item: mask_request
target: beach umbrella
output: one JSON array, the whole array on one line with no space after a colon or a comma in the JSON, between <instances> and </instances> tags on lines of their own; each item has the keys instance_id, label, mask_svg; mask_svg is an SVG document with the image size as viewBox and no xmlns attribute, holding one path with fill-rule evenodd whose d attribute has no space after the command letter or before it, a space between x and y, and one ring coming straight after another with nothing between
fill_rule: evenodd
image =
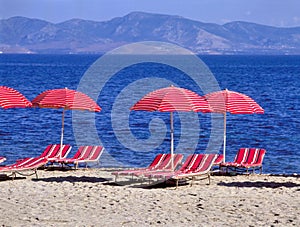
<instances>
[{"instance_id":1,"label":"beach umbrella","mask_svg":"<svg viewBox=\"0 0 300 227\"><path fill-rule=\"evenodd\" d=\"M22 108L31 107L32 105L32 103L22 94L18 91L12 88L4 86L0 86L0 107L4 109L17 108ZM4 157L0 157L0 163L6 160L6 158Z\"/></svg>"},{"instance_id":2,"label":"beach umbrella","mask_svg":"<svg viewBox=\"0 0 300 227\"><path fill-rule=\"evenodd\" d=\"M47 90L43 92L37 96L32 100L33 107L47 108L62 109L62 117L61 138L60 143L62 148L63 143L64 127L64 115L66 110L84 110L94 112L100 112L101 110L100 106L97 103L84 93L66 88L61 89L57 89Z\"/></svg>"},{"instance_id":3,"label":"beach umbrella","mask_svg":"<svg viewBox=\"0 0 300 227\"><path fill-rule=\"evenodd\" d=\"M223 158L224 156L223 162L225 162L226 146L226 116L227 112L233 114L263 114L264 112L263 108L253 100L253 99L246 95L238 92L232 91L225 89L225 90L213 92L205 95L204 97L208 102L212 110L213 111L211 112L224 114L224 128L223 151Z\"/></svg>"},{"instance_id":4,"label":"beach umbrella","mask_svg":"<svg viewBox=\"0 0 300 227\"><path fill-rule=\"evenodd\" d=\"M30 101L25 98L25 96L18 91L12 88L4 86L0 86L0 106L5 109L14 108L22 108L31 107L32 105Z\"/></svg>"},{"instance_id":5,"label":"beach umbrella","mask_svg":"<svg viewBox=\"0 0 300 227\"><path fill-rule=\"evenodd\" d=\"M149 111L170 112L171 141L171 148L170 146L171 153L172 158L173 156L174 148L174 135L173 116L173 112L177 111L180 112L210 112L210 109L208 103L205 99L194 92L190 90L173 86L168 87L156 90L149 93L143 97L135 104L129 109L139 111ZM172 170L174 166L173 163L173 158L172 159Z\"/></svg>"}]
</instances>

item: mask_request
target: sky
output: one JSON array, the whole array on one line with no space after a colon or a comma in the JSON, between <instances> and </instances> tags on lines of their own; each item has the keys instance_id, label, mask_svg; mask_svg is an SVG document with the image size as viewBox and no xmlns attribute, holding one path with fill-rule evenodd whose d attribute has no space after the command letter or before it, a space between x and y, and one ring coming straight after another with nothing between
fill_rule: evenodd
<instances>
[{"instance_id":1,"label":"sky","mask_svg":"<svg viewBox=\"0 0 300 227\"><path fill-rule=\"evenodd\" d=\"M131 12L137 11L181 16L186 18L204 22L222 24L233 21L244 21L280 27L291 27L300 26L300 0L0 0L0 19L6 19L13 16L22 16L41 19L56 23L62 22L70 19L77 18L98 21L105 21L117 17L125 16Z\"/></svg>"}]
</instances>

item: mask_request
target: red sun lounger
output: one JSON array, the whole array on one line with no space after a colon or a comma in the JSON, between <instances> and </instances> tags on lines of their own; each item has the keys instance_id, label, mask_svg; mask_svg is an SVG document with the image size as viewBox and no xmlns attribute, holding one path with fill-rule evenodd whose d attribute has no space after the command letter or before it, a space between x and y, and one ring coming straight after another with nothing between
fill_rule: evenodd
<instances>
[{"instance_id":1,"label":"red sun lounger","mask_svg":"<svg viewBox=\"0 0 300 227\"><path fill-rule=\"evenodd\" d=\"M48 159L50 161L54 161L59 158L65 158L71 150L72 146L68 144L62 145L62 150L60 144L51 144L49 145L48 145L41 155L38 157L43 157ZM60 153L61 151L61 155Z\"/></svg>"},{"instance_id":2,"label":"red sun lounger","mask_svg":"<svg viewBox=\"0 0 300 227\"><path fill-rule=\"evenodd\" d=\"M41 157L36 157L34 158L25 158L16 162L16 163L9 165L0 167L0 172L6 172L4 173L10 172L12 177L13 179L17 176L15 175L18 174L25 176L29 176L35 174L36 176L36 178L38 178L37 171L38 168L46 165L48 161L47 158ZM33 170L33 174L32 172Z\"/></svg>"},{"instance_id":3,"label":"red sun lounger","mask_svg":"<svg viewBox=\"0 0 300 227\"><path fill-rule=\"evenodd\" d=\"M116 177L115 181L119 175L128 175L133 177L134 176L142 176L146 173L160 171L167 170L171 170L172 166L172 163L171 154L158 154L149 166L144 168L138 168L136 169L124 170L111 173L116 176ZM183 159L183 155L181 154L173 154L173 165L175 169Z\"/></svg>"},{"instance_id":4,"label":"red sun lounger","mask_svg":"<svg viewBox=\"0 0 300 227\"><path fill-rule=\"evenodd\" d=\"M112 172L112 174L116 176L116 177L120 175L132 175L136 172L148 170L152 170L156 169L167 156L167 155L171 155L169 154L157 154L154 159L147 167L141 168L131 169L123 170Z\"/></svg>"},{"instance_id":5,"label":"red sun lounger","mask_svg":"<svg viewBox=\"0 0 300 227\"><path fill-rule=\"evenodd\" d=\"M74 155L72 158L67 158L57 159L54 161L63 165L74 165L75 169L77 169L79 164L81 163L85 163L87 165L85 166L86 168L88 163L97 162L99 165L99 160L104 150L105 149L101 146L80 146L78 150Z\"/></svg>"},{"instance_id":6,"label":"red sun lounger","mask_svg":"<svg viewBox=\"0 0 300 227\"><path fill-rule=\"evenodd\" d=\"M240 148L238 152L235 157L234 161L232 162L221 163L219 167L226 167L226 171L227 173L229 168L234 169L234 171L238 171L239 170L243 171L246 170L247 174L250 168L252 168L253 172L254 173L256 169L259 169L261 174L262 172L262 164L264 156L266 152L266 150L265 149L257 148Z\"/></svg>"},{"instance_id":7,"label":"red sun lounger","mask_svg":"<svg viewBox=\"0 0 300 227\"><path fill-rule=\"evenodd\" d=\"M37 169L44 166L50 161L52 161L59 157L60 148L60 144L52 144L47 146L40 156L36 157L25 158L17 160L15 163L9 165L3 166L0 167L0 172L10 172L12 177L16 177L16 174L19 173L20 175L29 176L35 174L37 178L38 177L37 173ZM69 145L63 145L62 152L62 157L66 156L69 152L71 150L71 146ZM33 171L33 173L29 173L27 172Z\"/></svg>"},{"instance_id":8,"label":"red sun lounger","mask_svg":"<svg viewBox=\"0 0 300 227\"><path fill-rule=\"evenodd\" d=\"M148 177L153 178L161 178L165 180L173 179L176 180L176 189L178 186L178 181L181 179L192 179L191 186L196 177L203 176L205 177L201 179L209 178L209 184L210 182L210 171L217 157L217 154L192 154L194 155L189 155L184 163L180 169L176 171L170 172L162 172L152 173L148 175Z\"/></svg>"},{"instance_id":9,"label":"red sun lounger","mask_svg":"<svg viewBox=\"0 0 300 227\"><path fill-rule=\"evenodd\" d=\"M169 153L166 157L156 169L152 170L140 171L136 171L138 172L133 173L133 175L139 177L143 177L148 174L153 173L164 171L171 172L169 171L174 171L181 162L182 162L183 156L182 154L173 154L173 158L172 155L170 154ZM173 164L172 163L172 157L173 159ZM173 166L172 168L172 164Z\"/></svg>"}]
</instances>

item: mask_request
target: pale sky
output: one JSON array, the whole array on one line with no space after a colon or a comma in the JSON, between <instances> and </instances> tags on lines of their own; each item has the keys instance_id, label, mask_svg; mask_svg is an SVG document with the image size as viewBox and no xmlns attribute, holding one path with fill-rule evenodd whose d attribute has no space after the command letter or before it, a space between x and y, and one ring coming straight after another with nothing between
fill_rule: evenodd
<instances>
[{"instance_id":1,"label":"pale sky","mask_svg":"<svg viewBox=\"0 0 300 227\"><path fill-rule=\"evenodd\" d=\"M56 23L75 18L85 19L97 21L102 21L109 20L115 17L120 17L134 11L138 11L181 16L187 18L203 22L208 22L222 24L233 21L245 21L274 26L289 27L300 26L300 0L0 0L0 19L6 19L13 16L22 16L41 19Z\"/></svg>"}]
</instances>

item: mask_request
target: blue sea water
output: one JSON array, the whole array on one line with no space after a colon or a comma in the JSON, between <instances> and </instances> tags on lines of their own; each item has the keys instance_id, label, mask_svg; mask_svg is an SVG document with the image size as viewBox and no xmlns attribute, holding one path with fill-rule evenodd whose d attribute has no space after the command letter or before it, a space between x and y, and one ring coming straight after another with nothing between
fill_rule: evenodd
<instances>
[{"instance_id":1,"label":"blue sea water","mask_svg":"<svg viewBox=\"0 0 300 227\"><path fill-rule=\"evenodd\" d=\"M264 147L267 151L264 161L264 173L300 173L300 135L300 96L300 56L199 56L213 74L221 89L227 89L244 93L251 97L264 108L266 114L244 115L233 115L227 114L227 134L226 159L232 161L239 147ZM130 110L128 105L134 103L135 98L147 94L150 85L160 87L163 79L170 83L193 90L201 95L205 95L194 80L179 69L155 62L145 62L126 67L113 74L98 91L97 103L102 107L102 111L92 116L98 134L90 135L90 113L80 112L81 118L74 120L74 114L71 110L66 112L64 142L73 145L72 153L76 150L77 146L89 143L93 144L100 141L106 149L108 156L124 165L139 166L147 165L154 155L161 151L168 152L170 148L170 115L166 113L135 112ZM8 55L0 54L0 84L17 89L30 100L45 90L66 87L73 89L77 89L85 73L100 56L92 55ZM35 156L39 155L47 144L59 143L61 127L61 110L49 109L29 108L29 109L0 109L0 156L7 156L7 163L11 163L22 157ZM214 116L219 122L223 122L222 116L208 114L174 113L175 137L175 152L187 153L196 151L200 153L206 151L222 153L223 124L213 125L211 120ZM104 160L101 164L105 166L113 165L113 162ZM75 134L74 124L79 127L80 135ZM98 83L92 81L89 85L96 88ZM97 77L103 76L100 68ZM149 82L138 84L146 78ZM208 145L210 139L212 143Z\"/></svg>"}]
</instances>

